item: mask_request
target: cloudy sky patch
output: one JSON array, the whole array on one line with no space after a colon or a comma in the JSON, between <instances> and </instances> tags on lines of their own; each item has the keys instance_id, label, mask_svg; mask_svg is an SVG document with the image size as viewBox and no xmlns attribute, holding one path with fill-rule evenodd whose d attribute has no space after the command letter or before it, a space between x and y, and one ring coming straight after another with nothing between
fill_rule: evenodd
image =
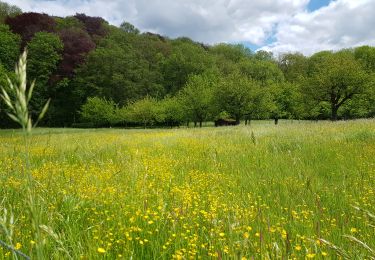
<instances>
[{"instance_id":1,"label":"cloudy sky patch","mask_svg":"<svg viewBox=\"0 0 375 260\"><path fill-rule=\"evenodd\" d=\"M253 49L262 49L279 53L293 51L298 51L308 55L314 52L328 49L332 50L363 45L375 45L375 0L227 0L110 0L4 0L9 3L17 5L25 11L44 12L52 15L63 16L85 13L92 16L101 16L113 24L118 25L123 21L127 21L133 24L142 31L149 31L172 37L187 36L197 41L213 44L221 42L236 43L242 43Z\"/></svg>"}]
</instances>

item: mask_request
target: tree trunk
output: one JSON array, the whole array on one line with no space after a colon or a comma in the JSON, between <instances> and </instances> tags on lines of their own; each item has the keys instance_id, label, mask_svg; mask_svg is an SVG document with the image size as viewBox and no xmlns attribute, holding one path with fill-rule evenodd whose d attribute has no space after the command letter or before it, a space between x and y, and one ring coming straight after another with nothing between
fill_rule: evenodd
<instances>
[{"instance_id":1,"label":"tree trunk","mask_svg":"<svg viewBox=\"0 0 375 260\"><path fill-rule=\"evenodd\" d=\"M337 106L332 104L331 109L331 121L335 121L337 120L337 116L338 108Z\"/></svg>"},{"instance_id":2,"label":"tree trunk","mask_svg":"<svg viewBox=\"0 0 375 260\"><path fill-rule=\"evenodd\" d=\"M274 120L275 125L279 124L278 123L278 119L279 121L278 117L275 117Z\"/></svg>"},{"instance_id":3,"label":"tree trunk","mask_svg":"<svg viewBox=\"0 0 375 260\"><path fill-rule=\"evenodd\" d=\"M199 122L199 126L201 129L202 125L202 121Z\"/></svg>"},{"instance_id":4,"label":"tree trunk","mask_svg":"<svg viewBox=\"0 0 375 260\"><path fill-rule=\"evenodd\" d=\"M237 115L235 121L236 119L236 125L240 125L240 117L238 116Z\"/></svg>"},{"instance_id":5,"label":"tree trunk","mask_svg":"<svg viewBox=\"0 0 375 260\"><path fill-rule=\"evenodd\" d=\"M197 126L197 122L195 120L194 125L195 129Z\"/></svg>"}]
</instances>

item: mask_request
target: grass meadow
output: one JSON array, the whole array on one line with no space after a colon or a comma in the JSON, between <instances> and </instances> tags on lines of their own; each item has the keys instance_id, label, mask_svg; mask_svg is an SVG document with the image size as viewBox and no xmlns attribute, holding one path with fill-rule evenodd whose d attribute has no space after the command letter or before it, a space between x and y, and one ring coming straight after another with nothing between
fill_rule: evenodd
<instances>
[{"instance_id":1,"label":"grass meadow","mask_svg":"<svg viewBox=\"0 0 375 260\"><path fill-rule=\"evenodd\" d=\"M90 130L68 129L37 129L29 139L29 145L26 152L21 131L0 130L0 239L33 258L38 242L45 259L309 259L374 259L375 253L375 119L341 122L281 122L276 126L269 122L255 122L250 126L192 129L163 129L141 130L106 129ZM40 220L40 239L36 241L28 202L26 170L32 173L34 201ZM0 245L0 259L11 259L16 256Z\"/></svg>"}]
</instances>

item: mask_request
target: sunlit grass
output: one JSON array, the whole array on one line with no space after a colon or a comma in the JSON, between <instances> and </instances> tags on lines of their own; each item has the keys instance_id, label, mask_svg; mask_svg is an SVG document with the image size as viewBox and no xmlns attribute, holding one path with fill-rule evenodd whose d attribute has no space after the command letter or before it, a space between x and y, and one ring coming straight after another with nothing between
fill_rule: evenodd
<instances>
[{"instance_id":1,"label":"sunlit grass","mask_svg":"<svg viewBox=\"0 0 375 260\"><path fill-rule=\"evenodd\" d=\"M200 129L140 130L102 129L94 130L38 129L30 139L30 165L33 177L37 182L36 189L42 214L41 220L47 258L81 258L85 259L106 258L160 259L219 258L331 258L340 255L352 258L369 258L372 252L345 236L352 236L374 249L374 221L368 213L375 214L375 120L360 120L347 122L281 122L277 127L270 123L253 122L250 127L206 128ZM15 217L13 240L20 250L31 256L35 255L30 216L25 206L27 198L24 191L27 184L22 176L22 136L18 131L0 131L0 213L3 208L11 209ZM0 249L0 258L12 257L5 249Z\"/></svg>"}]
</instances>

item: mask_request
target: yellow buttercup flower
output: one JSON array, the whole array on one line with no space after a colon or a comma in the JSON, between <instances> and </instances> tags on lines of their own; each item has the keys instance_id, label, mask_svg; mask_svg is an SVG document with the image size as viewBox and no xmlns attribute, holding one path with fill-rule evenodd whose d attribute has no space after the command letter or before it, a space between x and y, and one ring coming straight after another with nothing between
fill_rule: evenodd
<instances>
[{"instance_id":1,"label":"yellow buttercup flower","mask_svg":"<svg viewBox=\"0 0 375 260\"><path fill-rule=\"evenodd\" d=\"M353 226L350 230L351 233L356 233L359 231L355 228Z\"/></svg>"},{"instance_id":2,"label":"yellow buttercup flower","mask_svg":"<svg viewBox=\"0 0 375 260\"><path fill-rule=\"evenodd\" d=\"M22 245L21 243L16 243L15 248L16 249L18 250L21 249Z\"/></svg>"},{"instance_id":3,"label":"yellow buttercup flower","mask_svg":"<svg viewBox=\"0 0 375 260\"><path fill-rule=\"evenodd\" d=\"M97 250L98 253L104 253L107 251L103 248L99 247Z\"/></svg>"}]
</instances>

